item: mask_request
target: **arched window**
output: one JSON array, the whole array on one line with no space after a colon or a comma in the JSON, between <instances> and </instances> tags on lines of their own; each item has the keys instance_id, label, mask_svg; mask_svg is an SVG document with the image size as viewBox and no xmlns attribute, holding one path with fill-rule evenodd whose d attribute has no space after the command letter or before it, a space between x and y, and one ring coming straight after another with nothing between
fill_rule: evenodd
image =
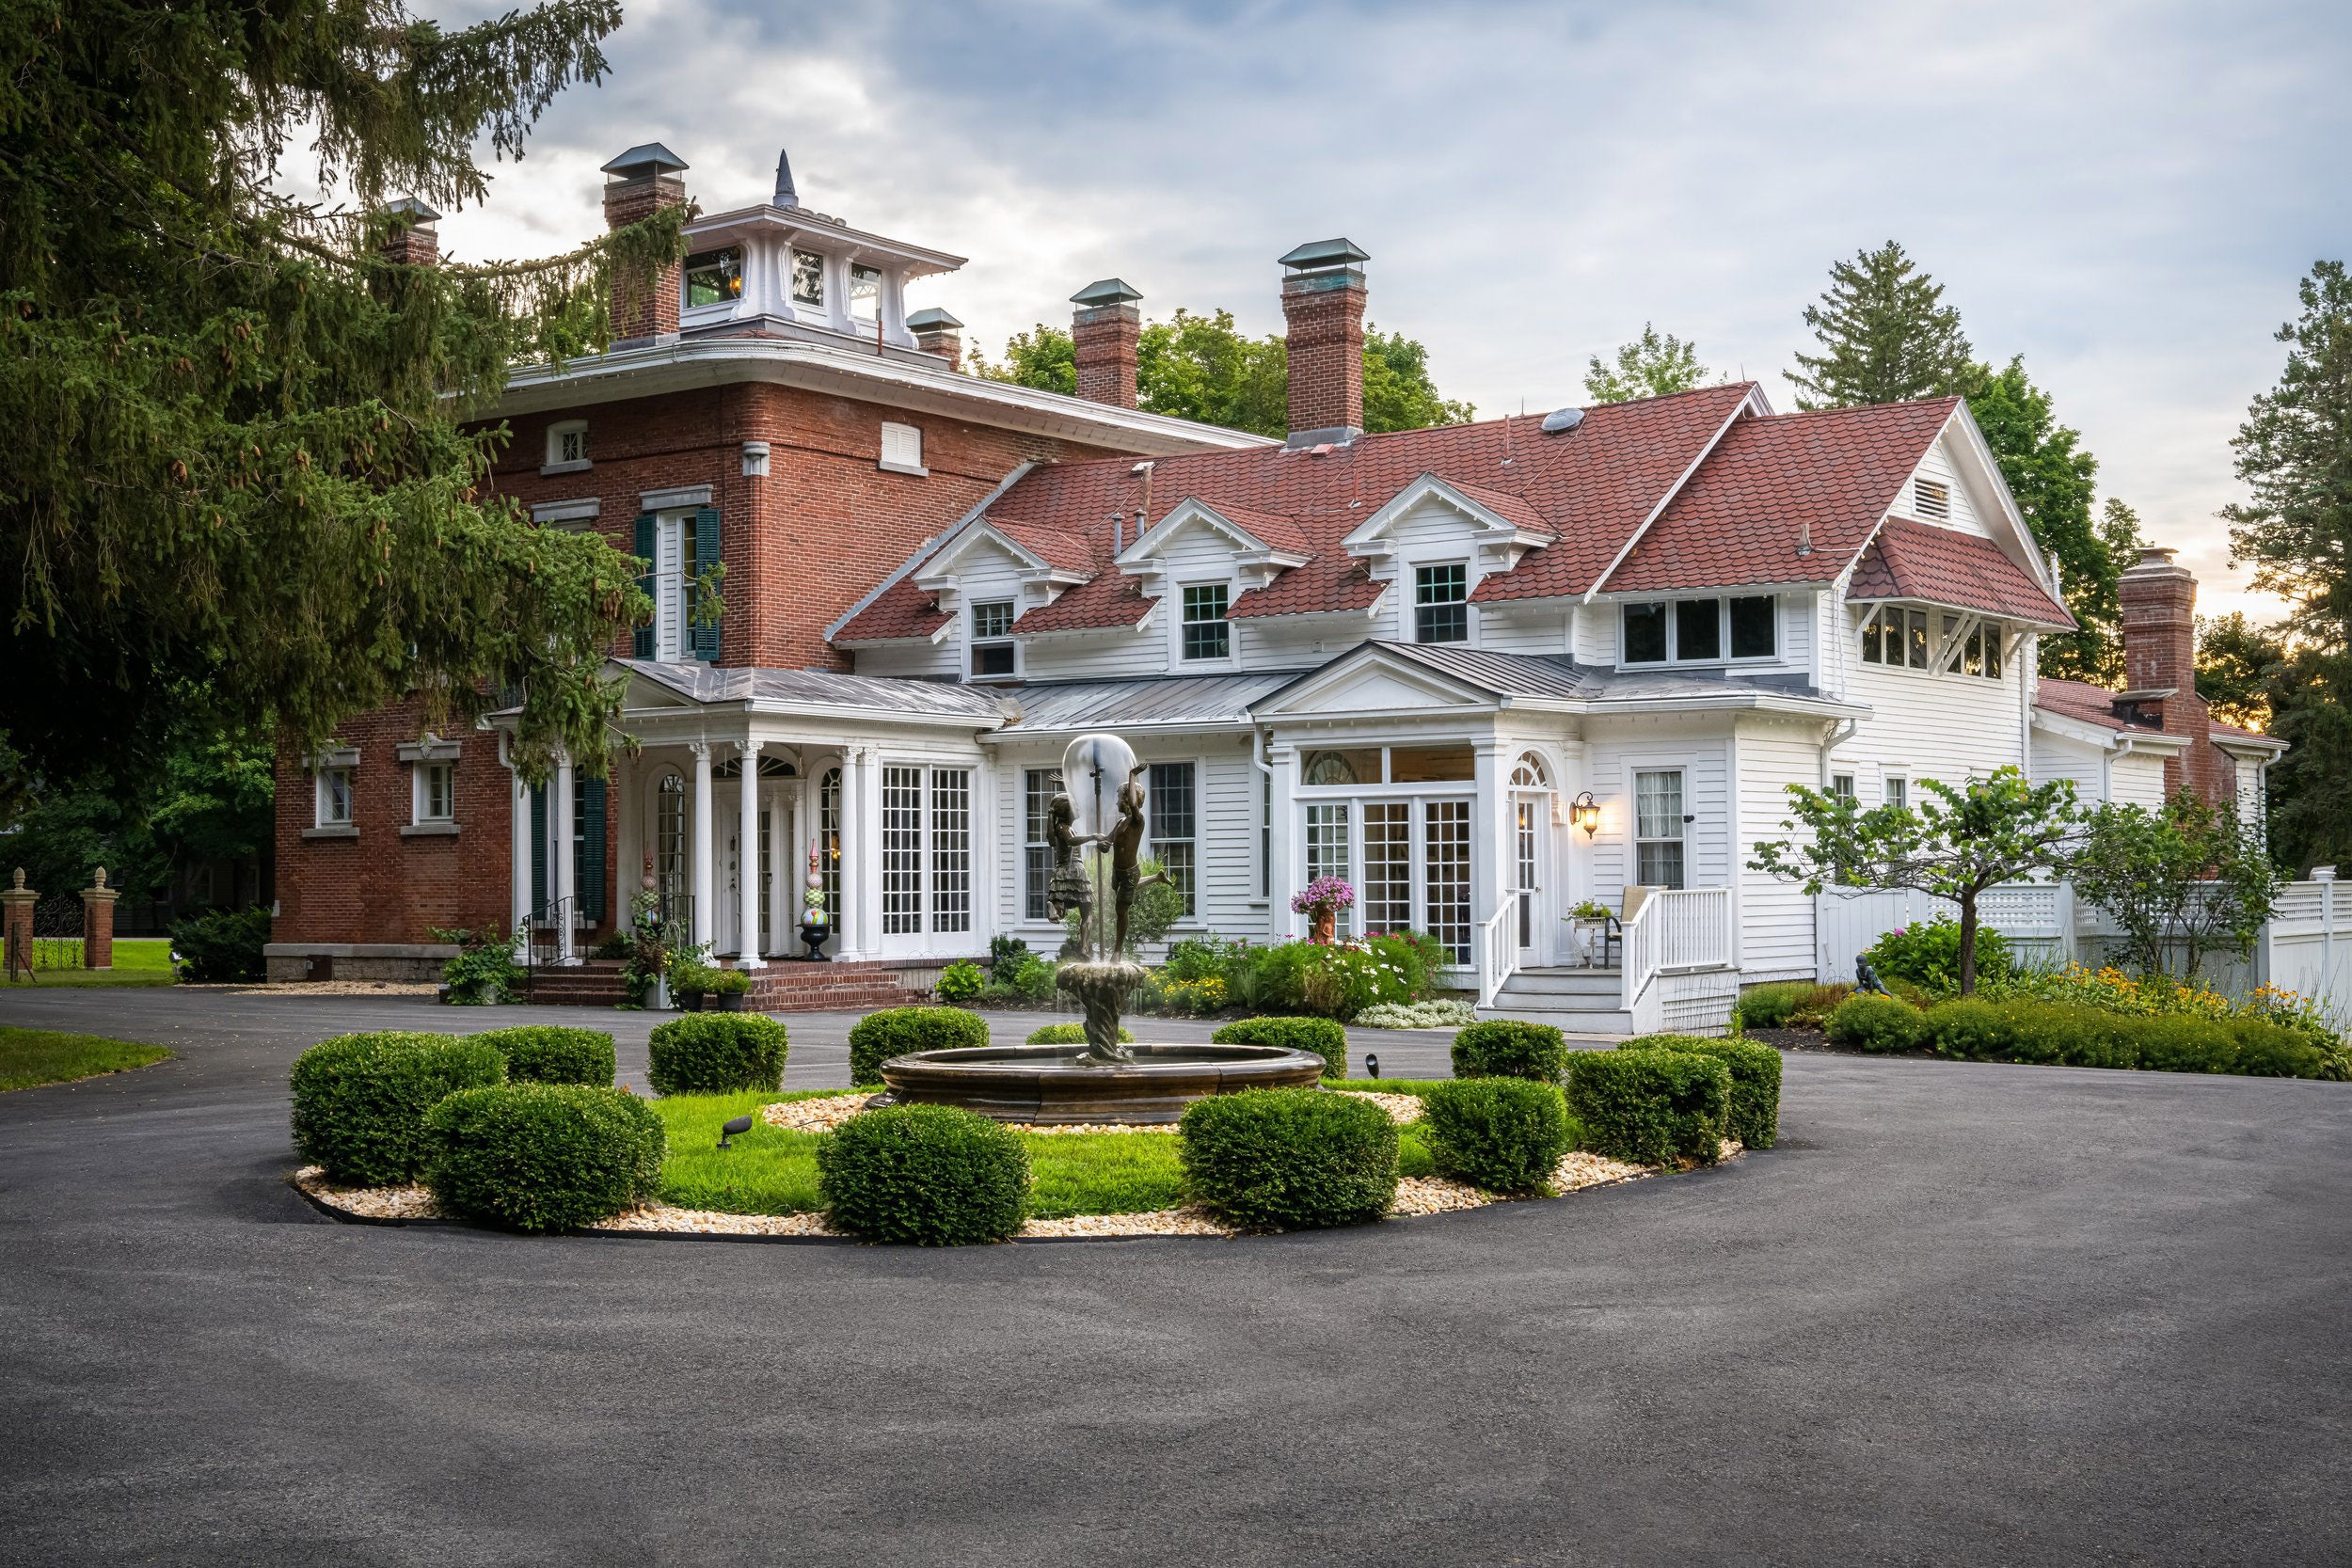
<instances>
[{"instance_id":1,"label":"arched window","mask_svg":"<svg viewBox=\"0 0 2352 1568\"><path fill-rule=\"evenodd\" d=\"M1511 780L1512 787L1539 789L1551 787L1551 783L1545 763L1537 753L1531 752L1521 754L1515 766Z\"/></svg>"}]
</instances>

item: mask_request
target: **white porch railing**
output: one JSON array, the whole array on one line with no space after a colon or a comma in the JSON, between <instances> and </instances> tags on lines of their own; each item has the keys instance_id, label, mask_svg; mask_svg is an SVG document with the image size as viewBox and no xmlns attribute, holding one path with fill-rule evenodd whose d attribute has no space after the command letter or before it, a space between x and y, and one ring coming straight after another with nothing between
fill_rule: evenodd
<instances>
[{"instance_id":1,"label":"white porch railing","mask_svg":"<svg viewBox=\"0 0 2352 1568\"><path fill-rule=\"evenodd\" d=\"M1652 894L1623 927L1622 1009L1634 1014L1645 992L1662 974L1725 967L1733 962L1734 895L1731 887L1660 891Z\"/></svg>"},{"instance_id":2,"label":"white porch railing","mask_svg":"<svg viewBox=\"0 0 2352 1568\"><path fill-rule=\"evenodd\" d=\"M1506 897L1496 912L1479 927L1474 955L1478 961L1478 1007L1492 1006L1496 996L1516 968L1518 951L1515 933L1506 919L1516 909L1517 895Z\"/></svg>"}]
</instances>

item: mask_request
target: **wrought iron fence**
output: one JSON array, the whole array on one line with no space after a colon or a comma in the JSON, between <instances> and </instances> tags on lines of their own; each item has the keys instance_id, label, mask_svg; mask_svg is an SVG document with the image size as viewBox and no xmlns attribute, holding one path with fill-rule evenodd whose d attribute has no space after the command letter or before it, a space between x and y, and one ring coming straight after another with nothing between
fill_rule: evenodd
<instances>
[{"instance_id":1,"label":"wrought iron fence","mask_svg":"<svg viewBox=\"0 0 2352 1568\"><path fill-rule=\"evenodd\" d=\"M72 970L83 967L84 907L78 893L61 893L42 896L33 909L33 963L36 970Z\"/></svg>"}]
</instances>

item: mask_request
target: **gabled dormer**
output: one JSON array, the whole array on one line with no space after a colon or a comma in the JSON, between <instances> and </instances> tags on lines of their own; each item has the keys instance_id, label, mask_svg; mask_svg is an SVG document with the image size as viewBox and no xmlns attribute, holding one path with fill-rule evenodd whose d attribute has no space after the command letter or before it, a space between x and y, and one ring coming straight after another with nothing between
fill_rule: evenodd
<instances>
[{"instance_id":1,"label":"gabled dormer","mask_svg":"<svg viewBox=\"0 0 2352 1568\"><path fill-rule=\"evenodd\" d=\"M1551 544L1558 535L1534 506L1521 497L1463 482L1450 482L1427 471L1403 487L1343 538L1343 546L1350 555L1377 562L1397 554L1402 536L1416 523L1425 531L1430 524L1459 519L1466 541L1478 551L1480 572L1509 570L1530 550Z\"/></svg>"},{"instance_id":2,"label":"gabled dormer","mask_svg":"<svg viewBox=\"0 0 2352 1568\"><path fill-rule=\"evenodd\" d=\"M1189 496L1115 558L1120 571L1145 580L1146 590L1171 571L1222 562L1248 587L1264 586L1280 572L1304 565L1313 554L1302 531L1289 518L1232 506L1217 507Z\"/></svg>"},{"instance_id":3,"label":"gabled dormer","mask_svg":"<svg viewBox=\"0 0 2352 1568\"><path fill-rule=\"evenodd\" d=\"M977 593L995 592L1009 584L1017 587L1023 610L1048 603L1062 591L1091 579L1098 570L1083 540L1062 531L984 519L962 531L916 569L912 578L919 589L931 595L939 610L952 614Z\"/></svg>"}]
</instances>

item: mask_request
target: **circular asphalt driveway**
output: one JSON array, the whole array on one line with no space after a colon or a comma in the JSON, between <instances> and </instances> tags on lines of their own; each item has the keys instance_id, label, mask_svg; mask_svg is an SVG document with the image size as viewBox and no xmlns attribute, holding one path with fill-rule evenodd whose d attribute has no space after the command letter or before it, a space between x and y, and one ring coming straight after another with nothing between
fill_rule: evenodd
<instances>
[{"instance_id":1,"label":"circular asphalt driveway","mask_svg":"<svg viewBox=\"0 0 2352 1568\"><path fill-rule=\"evenodd\" d=\"M918 1251L372 1228L327 1222L289 1191L284 1070L303 1044L355 1026L493 1027L516 1014L435 1012L425 1002L120 990L0 994L0 1021L155 1040L182 1054L144 1072L0 1096L0 1561L32 1563L2319 1563L2352 1558L2343 1482L2352 1418L2352 1085L1789 1055L1780 1147L1709 1173L1332 1234ZM793 1085L842 1082L845 1018L794 1019ZM1442 1035L1378 1042L1387 1071L1442 1071ZM626 1073L643 1069L643 1015L535 1010L618 1028Z\"/></svg>"}]
</instances>

